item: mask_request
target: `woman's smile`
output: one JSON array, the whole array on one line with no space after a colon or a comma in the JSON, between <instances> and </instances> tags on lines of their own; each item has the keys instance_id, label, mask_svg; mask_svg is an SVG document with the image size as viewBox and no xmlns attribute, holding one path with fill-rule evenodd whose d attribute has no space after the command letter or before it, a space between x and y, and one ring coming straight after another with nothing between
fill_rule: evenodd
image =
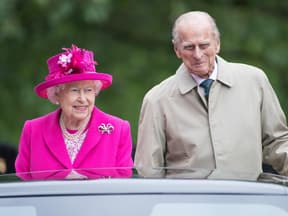
<instances>
[{"instance_id":1,"label":"woman's smile","mask_svg":"<svg viewBox=\"0 0 288 216\"><path fill-rule=\"evenodd\" d=\"M77 111L82 112L86 112L88 109L88 105L82 106L84 105L79 105L81 106L77 105L72 107Z\"/></svg>"}]
</instances>

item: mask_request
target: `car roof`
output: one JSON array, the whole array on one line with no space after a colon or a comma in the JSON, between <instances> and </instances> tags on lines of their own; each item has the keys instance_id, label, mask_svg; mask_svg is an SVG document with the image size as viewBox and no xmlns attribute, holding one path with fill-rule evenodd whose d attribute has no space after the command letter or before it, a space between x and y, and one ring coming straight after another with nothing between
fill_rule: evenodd
<instances>
[{"instance_id":1,"label":"car roof","mask_svg":"<svg viewBox=\"0 0 288 216\"><path fill-rule=\"evenodd\" d=\"M281 185L271 183L247 181L227 180L181 179L162 179L132 178L130 179L106 179L84 180L56 180L15 182L0 183L0 197L27 196L43 195L47 196L52 195L63 195L100 194L157 194L214 194L250 194L259 195L263 194L278 195L288 195L288 187Z\"/></svg>"}]
</instances>

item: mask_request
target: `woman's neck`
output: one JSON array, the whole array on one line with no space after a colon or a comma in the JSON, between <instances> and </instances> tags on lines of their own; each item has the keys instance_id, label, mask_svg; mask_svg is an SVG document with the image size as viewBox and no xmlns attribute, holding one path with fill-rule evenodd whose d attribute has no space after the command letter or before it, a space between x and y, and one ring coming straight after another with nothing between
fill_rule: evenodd
<instances>
[{"instance_id":1,"label":"woman's neck","mask_svg":"<svg viewBox=\"0 0 288 216\"><path fill-rule=\"evenodd\" d=\"M76 120L70 119L66 117L65 117L62 113L60 118L62 118L63 123L66 128L70 130L77 130L84 129L86 127L88 122L90 118L90 116L88 116L84 119L79 120L79 119Z\"/></svg>"}]
</instances>

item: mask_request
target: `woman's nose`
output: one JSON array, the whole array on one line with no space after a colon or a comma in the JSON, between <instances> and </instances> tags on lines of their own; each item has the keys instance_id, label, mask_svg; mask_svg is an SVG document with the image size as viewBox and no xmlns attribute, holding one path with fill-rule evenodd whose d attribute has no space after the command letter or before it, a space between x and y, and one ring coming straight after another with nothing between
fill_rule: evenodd
<instances>
[{"instance_id":1,"label":"woman's nose","mask_svg":"<svg viewBox=\"0 0 288 216\"><path fill-rule=\"evenodd\" d=\"M79 98L83 100L85 97L85 91L82 89L80 89L79 92Z\"/></svg>"}]
</instances>

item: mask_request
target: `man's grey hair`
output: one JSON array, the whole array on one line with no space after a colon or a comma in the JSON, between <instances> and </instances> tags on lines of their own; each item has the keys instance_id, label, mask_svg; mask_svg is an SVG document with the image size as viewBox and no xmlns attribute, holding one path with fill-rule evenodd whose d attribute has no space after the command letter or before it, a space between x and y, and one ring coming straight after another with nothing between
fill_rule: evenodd
<instances>
[{"instance_id":1,"label":"man's grey hair","mask_svg":"<svg viewBox=\"0 0 288 216\"><path fill-rule=\"evenodd\" d=\"M53 86L47 89L47 97L50 102L54 104L58 104L57 96L56 96L59 92L65 88L65 84L58 84L60 85ZM94 86L93 85L96 94L94 95L96 96L98 95L101 89L103 84L102 83L101 81L97 80L93 80Z\"/></svg>"},{"instance_id":2,"label":"man's grey hair","mask_svg":"<svg viewBox=\"0 0 288 216\"><path fill-rule=\"evenodd\" d=\"M210 16L207 12L199 11L191 11L193 12L188 12L181 15L175 20L172 31L172 41L173 43L177 43L180 42L179 34L178 29L178 25L185 19L193 19L193 17L199 16L206 17L209 22L210 22L212 29L213 32L212 33L216 40L220 43L220 33L215 21L213 17Z\"/></svg>"}]
</instances>

